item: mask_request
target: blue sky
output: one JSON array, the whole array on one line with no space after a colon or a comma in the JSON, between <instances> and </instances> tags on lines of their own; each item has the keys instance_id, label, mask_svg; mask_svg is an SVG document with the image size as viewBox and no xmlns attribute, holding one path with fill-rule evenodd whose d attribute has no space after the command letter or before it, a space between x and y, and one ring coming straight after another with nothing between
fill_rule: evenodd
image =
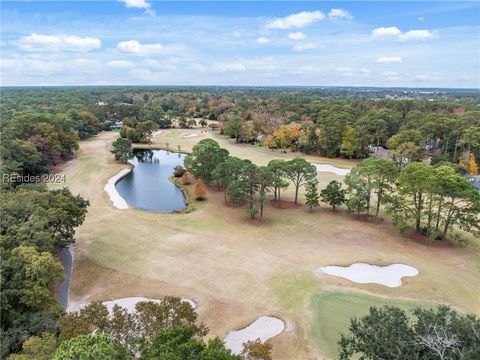
<instances>
[{"instance_id":1,"label":"blue sky","mask_svg":"<svg viewBox=\"0 0 480 360\"><path fill-rule=\"evenodd\" d=\"M480 88L480 2L408 2L374 1L310 2L265 1L231 2L223 1L209 2L123 0L119 1L1 1L1 85L260 85L365 86L452 87Z\"/></svg>"}]
</instances>

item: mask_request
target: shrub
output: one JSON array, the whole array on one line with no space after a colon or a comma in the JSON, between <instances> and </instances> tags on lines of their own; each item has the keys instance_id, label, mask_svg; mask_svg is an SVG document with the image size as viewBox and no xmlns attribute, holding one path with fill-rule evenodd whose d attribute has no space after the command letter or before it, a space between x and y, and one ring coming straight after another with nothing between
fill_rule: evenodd
<instances>
[{"instance_id":1,"label":"shrub","mask_svg":"<svg viewBox=\"0 0 480 360\"><path fill-rule=\"evenodd\" d=\"M200 179L199 178L195 184L194 191L195 199L199 201L202 201L206 199L206 191L205 186L202 180Z\"/></svg>"},{"instance_id":2,"label":"shrub","mask_svg":"<svg viewBox=\"0 0 480 360\"><path fill-rule=\"evenodd\" d=\"M182 166L179 165L174 168L174 177L179 178L183 176L186 170L184 170L186 169Z\"/></svg>"}]
</instances>

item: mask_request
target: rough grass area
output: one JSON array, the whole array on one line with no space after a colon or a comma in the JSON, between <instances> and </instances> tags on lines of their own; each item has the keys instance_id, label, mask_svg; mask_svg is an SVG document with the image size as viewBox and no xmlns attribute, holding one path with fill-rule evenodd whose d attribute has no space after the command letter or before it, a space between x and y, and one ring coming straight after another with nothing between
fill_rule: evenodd
<instances>
[{"instance_id":1,"label":"rough grass area","mask_svg":"<svg viewBox=\"0 0 480 360\"><path fill-rule=\"evenodd\" d=\"M351 318L365 316L368 312L370 307L381 307L385 305L395 306L407 311L414 309L416 307L432 307L434 304L384 298L361 294L335 291L327 291L325 292L316 294L311 297L311 302L310 307L313 314L313 325L311 331L312 336L317 346L329 356L333 358L338 358L338 349L336 344L340 337L341 332L347 336Z\"/></svg>"},{"instance_id":2,"label":"rough grass area","mask_svg":"<svg viewBox=\"0 0 480 360\"><path fill-rule=\"evenodd\" d=\"M343 211L333 212L323 205L311 214L305 206L286 210L266 206L264 223L250 223L243 207L224 206L223 191L207 188L207 201L191 203L195 211L179 214L152 213L133 209L118 210L113 207L103 188L108 179L126 166L115 161L108 150L117 133L107 132L81 143L77 158L60 166L55 170L66 175L67 183L52 186L68 186L74 194L80 194L91 202L84 225L78 228L71 294L74 301L104 300L134 296L157 298L166 295L189 297L199 304L199 315L209 328L211 336L224 336L229 330L243 327L265 314L282 318L287 324L287 330L273 339L275 359L306 359L332 353L336 342L335 329L320 344L312 331L313 323L311 297L327 290L347 292L352 291L393 299L406 298L421 302L447 303L465 311L480 313L480 271L477 265L479 256L471 247L433 248L402 238L388 222L371 223L355 219ZM380 264L403 263L419 268L420 274L413 278L405 278L403 286L394 289L374 284L357 284L341 278L324 275L314 276L313 270L326 265L348 265L357 262ZM196 130L164 130L154 141L151 147L157 147L168 138L171 149L180 143L183 150L207 136L218 136ZM249 158L259 164L265 164L273 158L287 156L257 146L235 145L232 141L220 139L233 155ZM322 187L332 179L341 177L326 173L319 173ZM284 200L293 200L293 187L281 194ZM182 134L199 132L197 137L185 138ZM303 204L303 190L299 200Z\"/></svg>"}]
</instances>

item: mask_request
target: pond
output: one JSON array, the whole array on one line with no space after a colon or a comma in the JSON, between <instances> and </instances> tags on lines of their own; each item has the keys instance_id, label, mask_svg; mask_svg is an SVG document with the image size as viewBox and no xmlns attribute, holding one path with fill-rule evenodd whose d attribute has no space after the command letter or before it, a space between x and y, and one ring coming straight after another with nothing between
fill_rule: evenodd
<instances>
[{"instance_id":1,"label":"pond","mask_svg":"<svg viewBox=\"0 0 480 360\"><path fill-rule=\"evenodd\" d=\"M172 175L175 167L179 165L183 166L185 155L163 150L142 150L134 150L134 158L128 162L134 165L134 170L121 179L116 185L116 189L122 198L131 206L138 209L156 212L170 212L183 210L186 206L185 198L181 190L173 183L168 179Z\"/></svg>"}]
</instances>

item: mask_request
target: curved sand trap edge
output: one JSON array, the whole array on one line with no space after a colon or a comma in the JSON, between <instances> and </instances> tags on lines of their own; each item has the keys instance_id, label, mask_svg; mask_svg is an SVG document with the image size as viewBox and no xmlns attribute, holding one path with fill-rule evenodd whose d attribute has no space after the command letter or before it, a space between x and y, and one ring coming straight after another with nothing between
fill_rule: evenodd
<instances>
[{"instance_id":1,"label":"curved sand trap edge","mask_svg":"<svg viewBox=\"0 0 480 360\"><path fill-rule=\"evenodd\" d=\"M263 342L279 334L284 331L285 327L284 321L278 318L270 316L259 316L256 320L246 327L241 329L228 332L224 339L226 348L230 349L235 354L240 354L242 351L244 343L250 340L255 340L259 338Z\"/></svg>"},{"instance_id":2,"label":"curved sand trap edge","mask_svg":"<svg viewBox=\"0 0 480 360\"><path fill-rule=\"evenodd\" d=\"M129 297L125 298L121 298L107 301L103 301L102 304L106 306L110 314L111 314L115 305L118 305L123 308L127 310L127 312L132 313L135 311L135 307L137 303L142 302L151 302L160 303L161 300L142 297ZM79 310L87 304L74 303L70 304L70 302L67 308L67 312L74 312ZM197 304L192 300L188 298L181 298L181 301L189 303L193 309L197 309Z\"/></svg>"},{"instance_id":3,"label":"curved sand trap edge","mask_svg":"<svg viewBox=\"0 0 480 360\"><path fill-rule=\"evenodd\" d=\"M149 302L160 303L161 300L142 297L130 297L126 298L122 298L101 302L107 306L108 311L111 313L113 310L114 305L118 305L126 310L131 313L135 311L135 307L137 303L142 302ZM186 298L181 298L181 301L189 303L195 310L197 306L193 300Z\"/></svg>"},{"instance_id":4,"label":"curved sand trap edge","mask_svg":"<svg viewBox=\"0 0 480 360\"><path fill-rule=\"evenodd\" d=\"M185 138L197 137L199 135L197 134L191 133L193 134L189 134L182 136Z\"/></svg>"},{"instance_id":5,"label":"curved sand trap edge","mask_svg":"<svg viewBox=\"0 0 480 360\"><path fill-rule=\"evenodd\" d=\"M316 168L318 172L329 172L333 173L337 175L344 176L348 175L351 171L349 169L339 168L329 164L320 164L312 163Z\"/></svg>"},{"instance_id":6,"label":"curved sand trap edge","mask_svg":"<svg viewBox=\"0 0 480 360\"><path fill-rule=\"evenodd\" d=\"M104 188L113 204L117 209L128 209L128 205L121 195L117 191L115 186L117 182L130 173L133 169L121 169L116 175L109 179L107 183Z\"/></svg>"},{"instance_id":7,"label":"curved sand trap edge","mask_svg":"<svg viewBox=\"0 0 480 360\"><path fill-rule=\"evenodd\" d=\"M351 281L362 284L373 283L383 285L389 287L398 287L402 285L402 277L412 277L418 275L419 271L414 267L403 264L393 264L385 266L381 266L363 263L355 263L347 267L337 266L328 266L322 267L316 270L315 273L323 272L329 275L342 277Z\"/></svg>"}]
</instances>

